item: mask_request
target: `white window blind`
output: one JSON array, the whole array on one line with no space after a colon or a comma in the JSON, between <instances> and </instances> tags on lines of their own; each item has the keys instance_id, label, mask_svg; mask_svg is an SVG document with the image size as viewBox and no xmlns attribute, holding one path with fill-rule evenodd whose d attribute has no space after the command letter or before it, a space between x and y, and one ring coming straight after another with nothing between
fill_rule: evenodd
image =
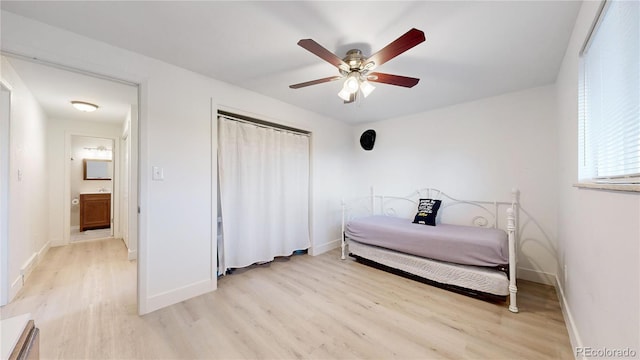
<instances>
[{"instance_id":1,"label":"white window blind","mask_svg":"<svg viewBox=\"0 0 640 360\"><path fill-rule=\"evenodd\" d=\"M579 139L580 153L579 180L607 180L625 182L635 182L640 179L640 1L607 1L581 54L579 85Z\"/></svg>"}]
</instances>

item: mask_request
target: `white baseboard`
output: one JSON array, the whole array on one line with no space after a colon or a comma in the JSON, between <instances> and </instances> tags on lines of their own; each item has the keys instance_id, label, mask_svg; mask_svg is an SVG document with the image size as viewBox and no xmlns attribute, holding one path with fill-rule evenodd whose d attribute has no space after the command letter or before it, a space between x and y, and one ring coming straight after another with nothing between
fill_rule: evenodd
<instances>
[{"instance_id":1,"label":"white baseboard","mask_svg":"<svg viewBox=\"0 0 640 360\"><path fill-rule=\"evenodd\" d=\"M10 288L9 290L8 303L10 303L22 288L23 286L23 278L22 276L18 276L12 283Z\"/></svg>"},{"instance_id":2,"label":"white baseboard","mask_svg":"<svg viewBox=\"0 0 640 360\"><path fill-rule=\"evenodd\" d=\"M33 270L37 264L38 260L38 253L40 252L34 252L27 260L22 266L20 269L20 275L21 275L23 279L23 283L24 283Z\"/></svg>"},{"instance_id":3,"label":"white baseboard","mask_svg":"<svg viewBox=\"0 0 640 360\"><path fill-rule=\"evenodd\" d=\"M339 247L340 245L340 239L336 239L327 243L315 246L314 246L309 250L309 254L312 256L316 256L324 253Z\"/></svg>"},{"instance_id":4,"label":"white baseboard","mask_svg":"<svg viewBox=\"0 0 640 360\"><path fill-rule=\"evenodd\" d=\"M50 248L51 246L51 241L48 241L48 242L44 244L42 248L39 250L38 255L38 263L40 263Z\"/></svg>"},{"instance_id":5,"label":"white baseboard","mask_svg":"<svg viewBox=\"0 0 640 360\"><path fill-rule=\"evenodd\" d=\"M49 241L51 247L56 247L68 245L68 243L65 243L63 238L51 238L50 243Z\"/></svg>"},{"instance_id":6,"label":"white baseboard","mask_svg":"<svg viewBox=\"0 0 640 360\"><path fill-rule=\"evenodd\" d=\"M547 285L556 286L556 275L536 270L517 267L517 278L526 280Z\"/></svg>"},{"instance_id":7,"label":"white baseboard","mask_svg":"<svg viewBox=\"0 0 640 360\"><path fill-rule=\"evenodd\" d=\"M574 351L574 356L578 357L574 350L580 348L584 348L576 325L571 312L562 286L556 276L555 283L556 291L563 315L570 339L571 344ZM585 359L584 354L578 358L583 360Z\"/></svg>"},{"instance_id":8,"label":"white baseboard","mask_svg":"<svg viewBox=\"0 0 640 360\"><path fill-rule=\"evenodd\" d=\"M47 241L38 251L33 253L27 260L20 269L20 275L15 279L11 285L11 287L8 300L9 302L17 295L32 273L33 271L42 260L48 251L51 245L51 241Z\"/></svg>"},{"instance_id":9,"label":"white baseboard","mask_svg":"<svg viewBox=\"0 0 640 360\"><path fill-rule=\"evenodd\" d=\"M137 258L137 250L132 250L128 249L128 260L136 260Z\"/></svg>"},{"instance_id":10,"label":"white baseboard","mask_svg":"<svg viewBox=\"0 0 640 360\"><path fill-rule=\"evenodd\" d=\"M146 300L146 304L139 304L140 316L180 302L206 293L216 290L216 279L208 279L169 291L148 297Z\"/></svg>"},{"instance_id":11,"label":"white baseboard","mask_svg":"<svg viewBox=\"0 0 640 360\"><path fill-rule=\"evenodd\" d=\"M29 277L33 271L39 264L41 262L48 251L51 245L51 241L49 241L43 245L40 250L35 253L34 252L35 259L31 265L28 272L24 274L24 278L23 282L26 282Z\"/></svg>"}]
</instances>

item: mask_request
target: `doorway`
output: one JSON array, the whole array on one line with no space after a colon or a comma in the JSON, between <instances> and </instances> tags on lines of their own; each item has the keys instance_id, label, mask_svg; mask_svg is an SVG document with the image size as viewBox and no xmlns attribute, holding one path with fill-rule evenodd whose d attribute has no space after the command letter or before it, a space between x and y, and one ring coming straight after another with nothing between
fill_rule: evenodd
<instances>
[{"instance_id":1,"label":"doorway","mask_svg":"<svg viewBox=\"0 0 640 360\"><path fill-rule=\"evenodd\" d=\"M71 155L69 161L69 189L71 200L70 212L69 216L70 222L69 243L73 242L105 239L114 237L114 219L120 209L114 205L115 200L114 191L117 178L114 173L114 147L114 139L88 136L71 135Z\"/></svg>"},{"instance_id":2,"label":"doorway","mask_svg":"<svg viewBox=\"0 0 640 360\"><path fill-rule=\"evenodd\" d=\"M19 284L18 291L28 279L20 274L30 272L37 265L51 247L70 245L72 221L71 208L75 202L71 192L71 178L85 181L83 172L77 176L70 173L72 161L84 172L84 159L97 160L100 156L97 152L111 150L111 185L99 185L97 180L89 181L91 189L77 190L79 206L81 192L102 192L110 194L108 222L106 226L108 237L127 239L125 257L129 260L136 260L138 233L138 213L130 209L138 209L138 122L139 88L137 84L87 73L66 67L17 56L2 55L3 66L11 70L7 86L2 86L2 102L0 110L8 119L2 116L0 127L0 191L7 191L0 194L0 298L0 305L8 304L15 295L13 283ZM30 115L32 111L46 120L46 129L36 145L42 149L44 167L41 176L32 176L26 171L23 182L32 178L43 179L41 188L47 206L37 206L47 217L37 223L38 233L33 238L41 242L37 244L30 238L19 238L7 233L9 224L13 228L29 219L19 219L14 216L9 223L9 215L3 210L22 200L13 191L7 181L14 178L4 171L15 157L28 167L30 161L29 148L19 148L19 141L10 146L14 134L6 131L14 120ZM106 139L107 144L82 145L83 150L94 153L73 160L71 140L73 136ZM71 106L74 99L99 104L99 110L89 114L79 111ZM10 109L6 104L12 105L10 95L17 100L23 92L36 101L37 105L23 103ZM120 157L127 157L126 174L120 161ZM122 138L128 139L127 147L120 151ZM126 184L127 194L122 193L120 184ZM126 217L126 227L120 225L122 217ZM18 180L23 173L19 168L16 173Z\"/></svg>"}]
</instances>

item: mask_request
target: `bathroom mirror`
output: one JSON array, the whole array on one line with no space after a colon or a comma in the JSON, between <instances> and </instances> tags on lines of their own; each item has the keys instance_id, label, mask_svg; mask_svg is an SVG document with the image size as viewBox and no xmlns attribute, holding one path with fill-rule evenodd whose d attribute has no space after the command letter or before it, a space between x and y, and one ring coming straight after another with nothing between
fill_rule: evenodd
<instances>
[{"instance_id":1,"label":"bathroom mirror","mask_svg":"<svg viewBox=\"0 0 640 360\"><path fill-rule=\"evenodd\" d=\"M83 159L84 167L84 180L111 180L112 176L111 167L112 160L105 160Z\"/></svg>"}]
</instances>

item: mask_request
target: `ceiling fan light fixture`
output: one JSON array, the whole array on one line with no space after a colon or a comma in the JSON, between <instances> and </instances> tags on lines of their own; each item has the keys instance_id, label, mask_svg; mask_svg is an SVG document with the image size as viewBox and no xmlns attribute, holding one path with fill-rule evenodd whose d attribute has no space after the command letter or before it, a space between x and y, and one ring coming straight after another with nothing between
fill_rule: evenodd
<instances>
[{"instance_id":1,"label":"ceiling fan light fixture","mask_svg":"<svg viewBox=\"0 0 640 360\"><path fill-rule=\"evenodd\" d=\"M359 87L359 81L357 76L358 74L354 72L352 72L348 77L344 84L343 89L347 90L348 92L352 94L358 91Z\"/></svg>"},{"instance_id":2,"label":"ceiling fan light fixture","mask_svg":"<svg viewBox=\"0 0 640 360\"><path fill-rule=\"evenodd\" d=\"M345 101L349 101L351 96L351 93L343 87L343 88L338 94L339 97Z\"/></svg>"},{"instance_id":3,"label":"ceiling fan light fixture","mask_svg":"<svg viewBox=\"0 0 640 360\"><path fill-rule=\"evenodd\" d=\"M71 101L72 106L78 110L80 111L87 112L92 112L98 109L99 107L100 106L91 103L80 101Z\"/></svg>"},{"instance_id":4,"label":"ceiling fan light fixture","mask_svg":"<svg viewBox=\"0 0 640 360\"><path fill-rule=\"evenodd\" d=\"M375 86L368 82L369 81L363 80L360 85L360 89L362 92L365 98L375 90Z\"/></svg>"}]
</instances>

